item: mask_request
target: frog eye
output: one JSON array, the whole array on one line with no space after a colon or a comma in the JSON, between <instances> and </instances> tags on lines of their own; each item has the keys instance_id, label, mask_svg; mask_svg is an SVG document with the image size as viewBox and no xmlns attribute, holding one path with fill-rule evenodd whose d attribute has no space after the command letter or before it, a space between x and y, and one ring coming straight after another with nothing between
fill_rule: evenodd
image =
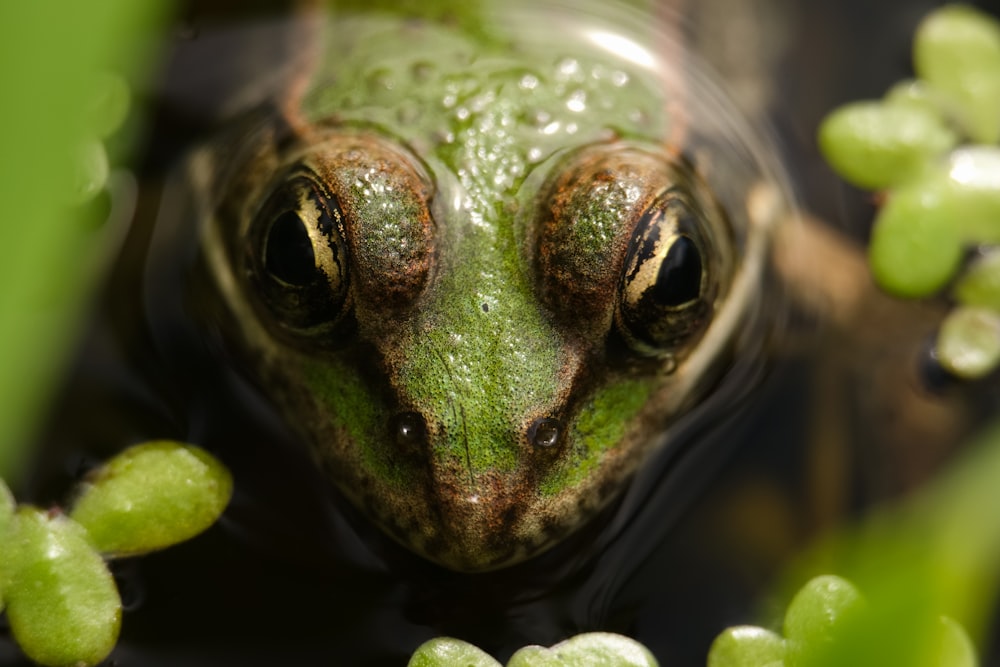
<instances>
[{"instance_id":1,"label":"frog eye","mask_svg":"<svg viewBox=\"0 0 1000 667\"><path fill-rule=\"evenodd\" d=\"M348 253L344 227L344 216L336 197L324 194L318 185L307 176L299 175L291 179L274 192L262 208L251 228L249 249L250 271L259 299L282 328L299 333L311 333L327 330L340 321L348 308L349 290Z\"/></svg>"},{"instance_id":2,"label":"frog eye","mask_svg":"<svg viewBox=\"0 0 1000 667\"><path fill-rule=\"evenodd\" d=\"M314 144L281 173L281 179L249 222L245 260L254 304L270 331L294 343L336 349L352 339L351 334L364 327L371 336L375 326L388 326L399 313L417 306L430 279L435 259L435 225L429 211L433 187L420 163L402 146L379 135L333 132Z\"/></svg>"},{"instance_id":3,"label":"frog eye","mask_svg":"<svg viewBox=\"0 0 1000 667\"><path fill-rule=\"evenodd\" d=\"M713 266L700 230L700 214L679 187L672 187L656 198L641 215L634 229L624 263L617 310L615 317L620 332L633 349L643 354L652 355L676 350L704 330L712 314L718 279L712 275Z\"/></svg>"},{"instance_id":4,"label":"frog eye","mask_svg":"<svg viewBox=\"0 0 1000 667\"><path fill-rule=\"evenodd\" d=\"M724 292L731 277L734 242L730 222L695 169L682 158L625 144L600 144L573 154L542 191L544 197L527 242L542 302L577 335L600 341L624 342L629 352L650 357L675 357L683 355L699 337L711 319L717 299Z\"/></svg>"}]
</instances>

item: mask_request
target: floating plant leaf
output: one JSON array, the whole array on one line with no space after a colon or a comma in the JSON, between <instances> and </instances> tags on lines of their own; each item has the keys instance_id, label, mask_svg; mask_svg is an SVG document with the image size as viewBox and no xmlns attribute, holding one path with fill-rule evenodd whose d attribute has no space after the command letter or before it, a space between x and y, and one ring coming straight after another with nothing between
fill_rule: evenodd
<instances>
[{"instance_id":1,"label":"floating plant leaf","mask_svg":"<svg viewBox=\"0 0 1000 667\"><path fill-rule=\"evenodd\" d=\"M784 621L784 635L787 642L788 656L786 662L791 666L808 664L814 655L824 651L837 641L838 628L862 607L863 601L859 592L848 580L832 575L823 575L810 580L797 592L787 608Z\"/></svg>"},{"instance_id":2,"label":"floating plant leaf","mask_svg":"<svg viewBox=\"0 0 1000 667\"><path fill-rule=\"evenodd\" d=\"M953 101L965 130L974 141L991 144L1000 140L1000 22L981 11L967 5L951 4L931 13L920 25L915 35L913 55L915 69L919 77L937 90L949 96Z\"/></svg>"},{"instance_id":3,"label":"floating plant leaf","mask_svg":"<svg viewBox=\"0 0 1000 667\"><path fill-rule=\"evenodd\" d=\"M441 637L427 641L418 648L411 657L408 663L408 667L501 667L500 663L479 648L469 643L457 639L446 637Z\"/></svg>"},{"instance_id":4,"label":"floating plant leaf","mask_svg":"<svg viewBox=\"0 0 1000 667\"><path fill-rule=\"evenodd\" d=\"M1000 247L984 250L981 255L972 261L955 286L954 293L955 297L961 304L969 306L978 306L1000 311Z\"/></svg>"},{"instance_id":5,"label":"floating plant leaf","mask_svg":"<svg viewBox=\"0 0 1000 667\"><path fill-rule=\"evenodd\" d=\"M784 639L775 632L757 626L736 626L725 629L712 643L707 660L708 667L762 667L775 663L782 664L786 653L786 644Z\"/></svg>"},{"instance_id":6,"label":"floating plant leaf","mask_svg":"<svg viewBox=\"0 0 1000 667\"><path fill-rule=\"evenodd\" d=\"M92 547L85 529L64 515L47 513L33 507L22 507L15 515L7 533L0 559L7 615L13 635L24 652L35 662L52 667L86 665L95 665L105 658L115 645L120 627L121 603L115 583L103 560Z\"/></svg>"},{"instance_id":7,"label":"floating plant leaf","mask_svg":"<svg viewBox=\"0 0 1000 667\"><path fill-rule=\"evenodd\" d=\"M957 377L969 380L979 379L994 371L1000 364L1000 312L985 308L971 307L959 307L950 313L942 324L937 340L936 350L938 359L943 367Z\"/></svg>"},{"instance_id":8,"label":"floating plant leaf","mask_svg":"<svg viewBox=\"0 0 1000 667\"><path fill-rule=\"evenodd\" d=\"M869 248L869 259L874 278L883 289L897 296L913 298L932 295L944 287L961 265L963 253L963 240L960 231L954 223L954 210L961 207L961 203L955 201L953 190L939 178L935 180L924 179L893 190L880 210L873 228Z\"/></svg>"},{"instance_id":9,"label":"floating plant leaf","mask_svg":"<svg viewBox=\"0 0 1000 667\"><path fill-rule=\"evenodd\" d=\"M911 104L886 104L879 101L863 101L844 105L828 115L820 126L818 140L821 151L828 162L844 179L858 186L873 190L881 190L913 178L923 169L930 158L943 154L956 145L958 138L943 122L940 116L933 109Z\"/></svg>"},{"instance_id":10,"label":"floating plant leaf","mask_svg":"<svg viewBox=\"0 0 1000 667\"><path fill-rule=\"evenodd\" d=\"M96 548L106 555L119 556L143 553L167 547L195 536L215 522L227 505L232 492L232 480L227 468L201 448L165 441L143 444L127 449L93 473L69 514L87 529Z\"/></svg>"},{"instance_id":11,"label":"floating plant leaf","mask_svg":"<svg viewBox=\"0 0 1000 667\"><path fill-rule=\"evenodd\" d=\"M527 646L517 651L507 663L507 667L654 667L658 664L654 657L641 643L621 635L610 633L595 632L577 635L549 648L537 646Z\"/></svg>"}]
</instances>

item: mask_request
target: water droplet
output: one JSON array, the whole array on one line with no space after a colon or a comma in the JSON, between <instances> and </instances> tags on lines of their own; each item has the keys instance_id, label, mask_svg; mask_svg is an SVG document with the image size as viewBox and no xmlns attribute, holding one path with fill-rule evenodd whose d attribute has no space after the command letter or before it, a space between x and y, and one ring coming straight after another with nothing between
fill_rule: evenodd
<instances>
[{"instance_id":1,"label":"water droplet","mask_svg":"<svg viewBox=\"0 0 1000 667\"><path fill-rule=\"evenodd\" d=\"M523 90L528 91L533 90L537 87L539 83L539 79L535 76L531 74L525 74L521 79L519 83L519 87Z\"/></svg>"},{"instance_id":2,"label":"water droplet","mask_svg":"<svg viewBox=\"0 0 1000 667\"><path fill-rule=\"evenodd\" d=\"M572 92L566 102L566 107L573 112L583 112L586 108L587 97L585 90L577 89Z\"/></svg>"},{"instance_id":3,"label":"water droplet","mask_svg":"<svg viewBox=\"0 0 1000 667\"><path fill-rule=\"evenodd\" d=\"M453 143L455 140L455 136L453 132L447 131L441 131L434 133L433 137L438 145L449 144Z\"/></svg>"},{"instance_id":4,"label":"water droplet","mask_svg":"<svg viewBox=\"0 0 1000 667\"><path fill-rule=\"evenodd\" d=\"M622 87L626 85L629 81L629 76L625 71L616 70L611 75L611 81L614 86L618 87Z\"/></svg>"},{"instance_id":5,"label":"water droplet","mask_svg":"<svg viewBox=\"0 0 1000 667\"><path fill-rule=\"evenodd\" d=\"M573 77L579 73L580 67L578 61L572 58L563 58L557 65L557 69L558 73L564 80Z\"/></svg>"}]
</instances>

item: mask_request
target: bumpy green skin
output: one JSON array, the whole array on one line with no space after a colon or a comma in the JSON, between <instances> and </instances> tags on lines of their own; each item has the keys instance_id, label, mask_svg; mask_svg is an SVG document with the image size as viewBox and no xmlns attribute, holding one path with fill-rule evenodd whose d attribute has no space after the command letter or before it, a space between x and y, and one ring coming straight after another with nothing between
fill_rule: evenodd
<instances>
[{"instance_id":1,"label":"bumpy green skin","mask_svg":"<svg viewBox=\"0 0 1000 667\"><path fill-rule=\"evenodd\" d=\"M208 249L216 279L261 379L288 417L303 432L342 491L397 540L432 560L458 570L487 570L509 565L549 548L612 499L679 411L695 401L718 367L702 358L690 372L684 362L694 345L661 359L608 353L619 279L599 296L601 307L581 325L544 298L538 275L538 221L550 183L587 147L613 143L669 163L680 128L667 111L685 101L664 91L659 71L638 62L656 55L639 50L626 59L597 44L607 35L566 27L554 40L547 15L535 3L513 2L489 16L481 5L427 5L419 18L378 13L378 3L357 15L345 10L323 26L323 48L282 106L293 139L280 142L280 130L258 129L255 145L236 135L218 163L205 163L203 176L232 168L212 189ZM351 331L331 334L319 349L284 339L248 284L244 242L258 209L284 168L304 155L317 162L339 146L384 146L387 141L412 157L404 179L374 169L341 187L343 199L356 214L367 216L362 237L351 237ZM725 202L733 222L716 222L710 238L719 256L717 310L723 306L747 231L745 200ZM595 246L611 247L608 210L625 210L622 188L610 187L608 196L566 216L578 223L579 257L600 255ZM430 243L426 288L411 294L405 284L423 285L414 272L380 285L372 267L418 251ZM426 182L431 229L428 242L410 217L394 218L379 211L421 210L413 191L400 192L398 182ZM418 413L426 426L426 441L412 452L397 443L392 419L401 413ZM532 444L532 425L547 417L560 421L560 445L549 450ZM727 178L726 185L746 196L739 178ZM648 18L639 14L633 27L647 28ZM714 336L720 358L725 336ZM605 253L622 263L620 249Z\"/></svg>"},{"instance_id":2,"label":"bumpy green skin","mask_svg":"<svg viewBox=\"0 0 1000 667\"><path fill-rule=\"evenodd\" d=\"M386 362L392 369L390 381L398 403L419 409L438 436L433 445L434 490L446 525L389 525L390 531L462 570L511 561L510 544L540 542L545 521L558 531L548 499L598 466L603 453L621 441L628 419L642 407L650 383L630 380L628 392L613 384L590 397L588 409L569 407L582 418L570 422L574 453L558 465L525 469L526 432L535 418L567 414L567 375L576 375L583 360L567 344L542 307L525 265L517 227L525 224L520 186L532 169L560 151L608 138L613 131L626 136L662 134L661 102L632 74L564 48L541 54L492 51L460 34L431 25L417 32L393 22L363 21L338 26L357 39L358 49L327 54L326 60L337 64L336 86L324 85L324 72L314 78L317 86L303 105L314 118L334 113L345 121L386 127L404 143L417 147L447 198L436 220L447 254L432 294L427 295L413 321L399 323L405 330ZM368 475L393 485L362 500L369 507L402 489L422 487L412 470L399 465L397 453L379 444L393 435L386 428L397 406L384 400L384 389L338 359L328 365L311 360L303 370L314 393L359 446ZM480 552L449 555L447 545L481 545ZM524 517L531 526L518 530L501 512ZM517 546L517 560L535 546ZM406 514L381 511L386 521ZM643 126L627 122L631 116L644 119ZM404 53L385 45L406 44ZM333 49L344 45L335 37Z\"/></svg>"},{"instance_id":3,"label":"bumpy green skin","mask_svg":"<svg viewBox=\"0 0 1000 667\"><path fill-rule=\"evenodd\" d=\"M446 230L448 254L462 260L446 270L411 327L395 382L422 411L440 417L446 437L437 451L442 459L461 461L475 478L478 472L513 473L521 458L510 436L524 430L526 420L554 411L563 399L562 375L577 359L568 359L559 335L542 308L525 269L516 229L519 187L533 167L559 151L609 138L611 129L626 136L656 136L662 133L661 101L642 82L620 83L631 76L588 54L580 58L564 45L547 53L512 53L485 48L462 35L435 27L413 32L395 22L362 21L352 25L359 49L328 54L327 61L336 63L337 86L319 85L305 104L311 115L336 114L348 122L361 120L388 128L403 141L418 147L434 140L424 158L445 177L458 180L454 193L463 201L451 203L437 226ZM628 391L624 396L598 399L605 418L591 414L589 420L622 424L641 402ZM316 379L313 389L321 396L353 375L334 368L307 370ZM359 440L371 438L371 423L348 425ZM613 438L594 445L607 447L617 441L622 431L610 424ZM373 392L363 398L366 404L378 405L379 399ZM648 118L644 126L627 122L630 117ZM381 474L392 474L392 461L387 460ZM385 46L404 43L404 53Z\"/></svg>"},{"instance_id":4,"label":"bumpy green skin","mask_svg":"<svg viewBox=\"0 0 1000 667\"><path fill-rule=\"evenodd\" d=\"M15 515L0 551L0 578L7 604L6 613L13 634L24 652L35 662L52 667L95 665L105 658L115 645L120 628L121 604L116 585L104 562L91 545L85 529L63 515L50 515L34 507L22 507Z\"/></svg>"},{"instance_id":5,"label":"bumpy green skin","mask_svg":"<svg viewBox=\"0 0 1000 667\"><path fill-rule=\"evenodd\" d=\"M109 461L90 477L78 495L70 516L87 530L94 547L105 556L126 556L144 553L168 547L201 533L216 521L228 503L232 493L232 476L219 461L200 448L162 440L131 447Z\"/></svg>"}]
</instances>

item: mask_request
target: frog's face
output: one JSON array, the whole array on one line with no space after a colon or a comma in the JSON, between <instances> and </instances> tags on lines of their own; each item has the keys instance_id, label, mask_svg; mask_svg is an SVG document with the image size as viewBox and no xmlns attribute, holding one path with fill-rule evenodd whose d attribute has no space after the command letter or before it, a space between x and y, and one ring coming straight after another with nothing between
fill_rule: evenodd
<instances>
[{"instance_id":1,"label":"frog's face","mask_svg":"<svg viewBox=\"0 0 1000 667\"><path fill-rule=\"evenodd\" d=\"M667 138L677 130L665 112L668 101L655 75L605 54L553 47L537 51L508 43L502 50L436 26L358 20L336 40L282 129L264 128L231 163L205 236L208 258L243 343L250 351L263 386L305 438L342 492L395 539L430 559L458 570L490 570L523 560L551 546L609 502L682 410L701 397L731 348L732 333L745 324L747 294L759 271L742 254L763 252L747 227L745 210L729 211Z\"/></svg>"}]
</instances>

